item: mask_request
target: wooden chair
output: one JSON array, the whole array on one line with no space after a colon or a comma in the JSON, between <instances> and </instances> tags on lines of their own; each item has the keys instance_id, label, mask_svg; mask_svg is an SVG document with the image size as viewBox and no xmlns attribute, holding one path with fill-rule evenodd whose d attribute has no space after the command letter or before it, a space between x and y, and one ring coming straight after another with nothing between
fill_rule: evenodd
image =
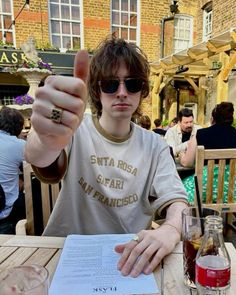
<instances>
[{"instance_id":1,"label":"wooden chair","mask_svg":"<svg viewBox=\"0 0 236 295\"><path fill-rule=\"evenodd\" d=\"M16 234L27 234L32 235L36 234L40 235L43 229L45 228L58 196L60 188L60 184L46 184L39 181L35 176L30 164L24 161L23 166L24 181L25 197L26 215L26 219L19 221L16 226Z\"/></svg>"},{"instance_id":2,"label":"wooden chair","mask_svg":"<svg viewBox=\"0 0 236 295\"><path fill-rule=\"evenodd\" d=\"M236 183L236 149L205 149L204 146L198 146L196 154L195 171L198 181L201 200L203 200L203 169L204 165L207 165L207 177L206 196L206 200L202 202L202 206L212 208L218 210L223 213L231 213L236 212L236 195L234 194ZM214 169L218 164L218 186L217 195L213 196L213 187ZM227 202L224 197L225 173L226 165L229 165L229 176L228 183ZM229 215L232 222L232 214ZM196 202L196 195L195 200Z\"/></svg>"}]
</instances>

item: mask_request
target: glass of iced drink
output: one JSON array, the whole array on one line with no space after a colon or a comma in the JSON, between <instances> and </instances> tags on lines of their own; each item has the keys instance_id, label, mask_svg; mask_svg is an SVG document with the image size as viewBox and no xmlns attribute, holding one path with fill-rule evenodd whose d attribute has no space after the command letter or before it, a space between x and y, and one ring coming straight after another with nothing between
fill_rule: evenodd
<instances>
[{"instance_id":1,"label":"glass of iced drink","mask_svg":"<svg viewBox=\"0 0 236 295\"><path fill-rule=\"evenodd\" d=\"M203 218L199 217L197 207L189 207L182 211L182 229L183 251L183 257L184 277L184 281L185 285L191 288L196 288L195 281L195 263L196 255L200 246L203 234L204 224L204 220L206 216L211 215L219 215L219 212L215 210L207 208L203 208ZM209 248L209 254L214 250Z\"/></svg>"},{"instance_id":2,"label":"glass of iced drink","mask_svg":"<svg viewBox=\"0 0 236 295\"><path fill-rule=\"evenodd\" d=\"M49 275L47 269L41 266L37 265L27 265L23 266L16 266L5 270L0 273L0 294L3 295L48 295L49 279Z\"/></svg>"}]
</instances>

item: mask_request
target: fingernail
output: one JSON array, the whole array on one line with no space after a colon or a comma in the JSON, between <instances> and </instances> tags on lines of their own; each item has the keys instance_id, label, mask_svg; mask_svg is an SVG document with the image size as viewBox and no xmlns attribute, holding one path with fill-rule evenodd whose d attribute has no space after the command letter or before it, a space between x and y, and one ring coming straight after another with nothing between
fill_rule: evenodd
<instances>
[{"instance_id":1,"label":"fingernail","mask_svg":"<svg viewBox=\"0 0 236 295\"><path fill-rule=\"evenodd\" d=\"M150 267L146 267L148 268L145 268L143 272L148 275L149 274L153 271L152 270Z\"/></svg>"},{"instance_id":2,"label":"fingernail","mask_svg":"<svg viewBox=\"0 0 236 295\"><path fill-rule=\"evenodd\" d=\"M132 270L130 274L130 276L134 278L138 276L139 274L136 270Z\"/></svg>"}]
</instances>

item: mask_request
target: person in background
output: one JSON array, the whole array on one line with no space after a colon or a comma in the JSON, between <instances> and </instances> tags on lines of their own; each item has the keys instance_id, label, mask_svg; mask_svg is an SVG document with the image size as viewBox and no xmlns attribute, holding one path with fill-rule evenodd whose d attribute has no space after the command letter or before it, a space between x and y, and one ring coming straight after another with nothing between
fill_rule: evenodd
<instances>
[{"instance_id":1,"label":"person in background","mask_svg":"<svg viewBox=\"0 0 236 295\"><path fill-rule=\"evenodd\" d=\"M174 126L178 123L178 118L176 117L174 117L163 129L167 131L168 129Z\"/></svg>"},{"instance_id":2,"label":"person in background","mask_svg":"<svg viewBox=\"0 0 236 295\"><path fill-rule=\"evenodd\" d=\"M101 43L91 60L88 76L89 57L87 52L82 50L76 54L74 68L74 77L51 76L47 78L43 87L38 88L33 106L31 121L33 127L27 138L25 153L26 160L31 163L36 174L42 181L55 182L63 178L61 191L43 235L58 236L66 236L70 234L95 234L138 233L133 240L115 247L115 251L121 254L118 264L118 268L122 274L136 277L141 273L150 274L165 256L171 252L180 239L181 233L181 211L187 207L186 194L170 154L168 145L159 136L131 122L132 116L138 109L142 101L149 94L149 64L145 54L135 44L111 37ZM154 231L150 229L154 215L165 217L166 221ZM84 113L87 95L87 78L91 107L93 115Z\"/></svg>"},{"instance_id":3,"label":"person in background","mask_svg":"<svg viewBox=\"0 0 236 295\"><path fill-rule=\"evenodd\" d=\"M178 118L178 124L168 129L164 137L168 145L172 147L175 158L178 158L180 153L185 151L187 149L187 145L190 138L196 135L196 131L201 128L201 126L194 124L194 117L191 109L185 108L183 108L183 109L179 111Z\"/></svg>"},{"instance_id":4,"label":"person in background","mask_svg":"<svg viewBox=\"0 0 236 295\"><path fill-rule=\"evenodd\" d=\"M154 131L154 132L159 134L160 135L164 136L166 134L166 130L163 129L162 124L162 120L160 119L155 119L154 122L156 128L152 130Z\"/></svg>"},{"instance_id":5,"label":"person in background","mask_svg":"<svg viewBox=\"0 0 236 295\"><path fill-rule=\"evenodd\" d=\"M150 116L144 115L142 115L140 119L139 124L142 128L144 128L148 130L150 130L151 126L151 121L149 117Z\"/></svg>"},{"instance_id":6,"label":"person in background","mask_svg":"<svg viewBox=\"0 0 236 295\"><path fill-rule=\"evenodd\" d=\"M188 146L186 151L180 155L180 163L186 167L190 167L194 166L195 159L197 146L200 145L205 147L205 149L219 149L236 148L236 129L232 125L233 121L234 107L231 102L223 102L217 105L212 111L211 126L206 128L199 129L194 137L189 141ZM190 204L194 199L194 194L195 188L194 177L195 176L191 175L182 180L188 194ZM226 167L224 182L224 194L226 199L228 189L229 167ZM217 195L218 170L216 166L214 172L213 187L213 193ZM207 177L207 167L204 167L203 172L203 196L204 198L206 193ZM236 194L236 185L235 187L235 196Z\"/></svg>"},{"instance_id":7,"label":"person in background","mask_svg":"<svg viewBox=\"0 0 236 295\"><path fill-rule=\"evenodd\" d=\"M15 202L18 198L19 194L19 169L22 162L24 158L23 156L23 152L25 144L25 140L17 138L20 134L23 128L24 119L21 113L17 110L7 107L3 107L0 112L0 183L2 187L5 194L5 205L0 212L0 233L15 234L15 225L17 221L15 214L11 214Z\"/></svg>"},{"instance_id":8,"label":"person in background","mask_svg":"<svg viewBox=\"0 0 236 295\"><path fill-rule=\"evenodd\" d=\"M176 117L174 117L171 121L169 125L169 129L170 128L174 126L178 123L178 118Z\"/></svg>"},{"instance_id":9,"label":"person in background","mask_svg":"<svg viewBox=\"0 0 236 295\"><path fill-rule=\"evenodd\" d=\"M216 107L212 110L211 125L210 127L199 129L195 137L194 135L188 143L187 150L181 154L180 159L181 164L186 167L190 167L194 166L197 145L203 145L207 149L215 149L236 148L236 129L232 126L234 115L234 105L230 102L223 102L216 105Z\"/></svg>"}]
</instances>

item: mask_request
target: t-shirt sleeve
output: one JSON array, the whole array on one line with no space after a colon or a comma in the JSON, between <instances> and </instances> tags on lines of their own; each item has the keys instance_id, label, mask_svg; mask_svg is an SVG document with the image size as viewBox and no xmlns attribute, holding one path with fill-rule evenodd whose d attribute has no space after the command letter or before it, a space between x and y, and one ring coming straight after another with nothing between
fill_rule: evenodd
<instances>
[{"instance_id":1,"label":"t-shirt sleeve","mask_svg":"<svg viewBox=\"0 0 236 295\"><path fill-rule=\"evenodd\" d=\"M59 156L50 166L41 168L42 167L37 167L33 165L32 164L32 168L37 178L41 181L45 183L54 184L59 182L64 176L66 172L68 164L67 156L65 150L63 150Z\"/></svg>"},{"instance_id":2,"label":"t-shirt sleeve","mask_svg":"<svg viewBox=\"0 0 236 295\"><path fill-rule=\"evenodd\" d=\"M173 159L170 154L169 147L165 146L161 151L158 158L157 163L156 169L151 188L150 194L154 200L151 205L156 212L159 217L164 217L165 213L167 207L174 202L179 201L183 202L188 203L187 198L187 194L182 182L177 172L174 160Z\"/></svg>"}]
</instances>

